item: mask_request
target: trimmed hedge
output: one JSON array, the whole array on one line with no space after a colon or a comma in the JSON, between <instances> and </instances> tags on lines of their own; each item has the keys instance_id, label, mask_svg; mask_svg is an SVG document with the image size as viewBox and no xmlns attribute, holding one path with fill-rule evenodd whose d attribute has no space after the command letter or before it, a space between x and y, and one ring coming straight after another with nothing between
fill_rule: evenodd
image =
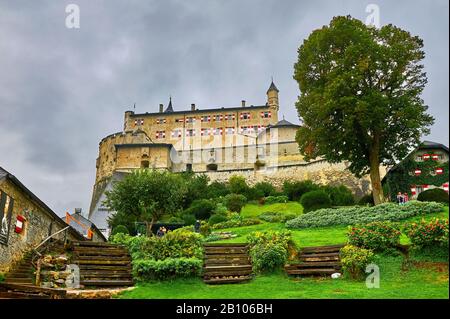
<instances>
[{"instance_id":1,"label":"trimmed hedge","mask_svg":"<svg viewBox=\"0 0 450 319\"><path fill-rule=\"evenodd\" d=\"M267 196L265 199L264 204L268 204L283 203L287 203L289 199L288 198L287 196Z\"/></svg>"},{"instance_id":2,"label":"trimmed hedge","mask_svg":"<svg viewBox=\"0 0 450 319\"><path fill-rule=\"evenodd\" d=\"M203 244L202 240L203 236L183 228L181 228L168 232L161 238L154 236L150 237L144 236L132 236L120 233L111 237L110 242L124 245L128 248L133 260L142 259L149 259L162 260L168 258L178 258L182 257L189 258L202 258L203 254Z\"/></svg>"},{"instance_id":3,"label":"trimmed hedge","mask_svg":"<svg viewBox=\"0 0 450 319\"><path fill-rule=\"evenodd\" d=\"M393 203L386 203L371 207L362 207L358 206L350 207L346 207L335 209L322 209L302 215L286 222L286 228L292 228L325 227L327 226L366 224L377 221L399 221L410 217L432 213L441 212L444 207L442 204L434 202L428 202L410 201L401 206Z\"/></svg>"},{"instance_id":4,"label":"trimmed hedge","mask_svg":"<svg viewBox=\"0 0 450 319\"><path fill-rule=\"evenodd\" d=\"M418 195L417 200L425 202L434 202L449 203L449 195L447 192L440 188L434 188L432 189L426 190L422 192Z\"/></svg>"},{"instance_id":5,"label":"trimmed hedge","mask_svg":"<svg viewBox=\"0 0 450 319\"><path fill-rule=\"evenodd\" d=\"M259 224L262 222L258 219L254 218L247 218L245 219L233 219L223 222L215 224L210 227L213 229L219 229L230 228L248 226Z\"/></svg>"},{"instance_id":6,"label":"trimmed hedge","mask_svg":"<svg viewBox=\"0 0 450 319\"><path fill-rule=\"evenodd\" d=\"M297 217L297 214L292 213L272 212L266 212L259 215L258 218L264 221L272 223L281 222L285 222L289 220L293 219Z\"/></svg>"},{"instance_id":7,"label":"trimmed hedge","mask_svg":"<svg viewBox=\"0 0 450 319\"><path fill-rule=\"evenodd\" d=\"M224 200L226 208L232 212L235 212L240 213L241 209L246 205L247 199L244 195L238 194L230 194L226 195Z\"/></svg>"},{"instance_id":8,"label":"trimmed hedge","mask_svg":"<svg viewBox=\"0 0 450 319\"><path fill-rule=\"evenodd\" d=\"M133 276L139 281L160 280L171 279L181 277L190 277L199 276L202 270L203 262L200 258L167 258L163 260L145 259L138 259L133 261Z\"/></svg>"},{"instance_id":9,"label":"trimmed hedge","mask_svg":"<svg viewBox=\"0 0 450 319\"><path fill-rule=\"evenodd\" d=\"M311 191L318 190L320 186L316 184L309 180L305 180L307 181L298 181L294 182L286 181L283 184L283 191L286 196L288 196L289 200L294 201L298 201L301 197L304 194Z\"/></svg>"},{"instance_id":10,"label":"trimmed hedge","mask_svg":"<svg viewBox=\"0 0 450 319\"><path fill-rule=\"evenodd\" d=\"M228 220L226 216L221 214L215 214L210 217L208 221L209 224L212 225L224 222Z\"/></svg>"},{"instance_id":11,"label":"trimmed hedge","mask_svg":"<svg viewBox=\"0 0 450 319\"><path fill-rule=\"evenodd\" d=\"M306 213L317 210L322 208L326 208L331 207L331 202L330 198L328 194L321 190L318 190L309 192L303 194L300 200L300 204L302 205L304 209L303 212Z\"/></svg>"}]
</instances>

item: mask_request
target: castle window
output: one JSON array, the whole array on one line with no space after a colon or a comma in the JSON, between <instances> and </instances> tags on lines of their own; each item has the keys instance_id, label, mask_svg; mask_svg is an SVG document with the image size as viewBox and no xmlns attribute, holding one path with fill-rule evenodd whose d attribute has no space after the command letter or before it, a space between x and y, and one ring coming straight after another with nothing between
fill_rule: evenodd
<instances>
[{"instance_id":1,"label":"castle window","mask_svg":"<svg viewBox=\"0 0 450 319\"><path fill-rule=\"evenodd\" d=\"M223 135L223 129L221 128L214 128L213 131L213 135Z\"/></svg>"},{"instance_id":2,"label":"castle window","mask_svg":"<svg viewBox=\"0 0 450 319\"><path fill-rule=\"evenodd\" d=\"M174 120L176 121L174 122L179 123L183 123L184 122L184 118L178 118Z\"/></svg>"},{"instance_id":3,"label":"castle window","mask_svg":"<svg viewBox=\"0 0 450 319\"><path fill-rule=\"evenodd\" d=\"M156 139L161 139L165 138L165 131L157 131L156 134Z\"/></svg>"},{"instance_id":4,"label":"castle window","mask_svg":"<svg viewBox=\"0 0 450 319\"><path fill-rule=\"evenodd\" d=\"M166 123L166 119L164 118L160 118L156 120L156 123L159 124L165 124Z\"/></svg>"},{"instance_id":5,"label":"castle window","mask_svg":"<svg viewBox=\"0 0 450 319\"><path fill-rule=\"evenodd\" d=\"M248 134L253 133L253 127L251 126L241 126L241 131L240 129L241 134Z\"/></svg>"},{"instance_id":6,"label":"castle window","mask_svg":"<svg viewBox=\"0 0 450 319\"><path fill-rule=\"evenodd\" d=\"M197 120L196 119L195 117L186 117L186 123L193 123Z\"/></svg>"},{"instance_id":7,"label":"castle window","mask_svg":"<svg viewBox=\"0 0 450 319\"><path fill-rule=\"evenodd\" d=\"M210 129L208 128L202 128L201 131L201 136L206 136L210 135Z\"/></svg>"},{"instance_id":8,"label":"castle window","mask_svg":"<svg viewBox=\"0 0 450 319\"><path fill-rule=\"evenodd\" d=\"M235 128L233 127L227 127L226 129L226 133L227 135L231 135L235 133Z\"/></svg>"},{"instance_id":9,"label":"castle window","mask_svg":"<svg viewBox=\"0 0 450 319\"><path fill-rule=\"evenodd\" d=\"M243 120L249 120L251 117L250 113L246 112L245 113L241 113L240 115L240 119Z\"/></svg>"},{"instance_id":10,"label":"castle window","mask_svg":"<svg viewBox=\"0 0 450 319\"><path fill-rule=\"evenodd\" d=\"M135 119L134 125L137 126L143 125L144 123L144 119Z\"/></svg>"},{"instance_id":11,"label":"castle window","mask_svg":"<svg viewBox=\"0 0 450 319\"><path fill-rule=\"evenodd\" d=\"M209 115L204 115L206 116L201 116L201 122L210 122L211 120L211 116Z\"/></svg>"},{"instance_id":12,"label":"castle window","mask_svg":"<svg viewBox=\"0 0 450 319\"><path fill-rule=\"evenodd\" d=\"M264 111L266 112L261 112L261 118L271 118L271 112L269 111Z\"/></svg>"},{"instance_id":13,"label":"castle window","mask_svg":"<svg viewBox=\"0 0 450 319\"><path fill-rule=\"evenodd\" d=\"M174 138L181 137L182 135L182 130L180 129L176 129L174 130L173 130L171 134L172 138Z\"/></svg>"},{"instance_id":14,"label":"castle window","mask_svg":"<svg viewBox=\"0 0 450 319\"><path fill-rule=\"evenodd\" d=\"M186 132L186 136L190 137L195 136L195 129L187 129Z\"/></svg>"},{"instance_id":15,"label":"castle window","mask_svg":"<svg viewBox=\"0 0 450 319\"><path fill-rule=\"evenodd\" d=\"M235 120L235 114L227 114L224 116L225 120Z\"/></svg>"},{"instance_id":16,"label":"castle window","mask_svg":"<svg viewBox=\"0 0 450 319\"><path fill-rule=\"evenodd\" d=\"M218 115L214 115L213 118L214 121L218 122L222 121L223 117L224 116L220 114Z\"/></svg>"}]
</instances>

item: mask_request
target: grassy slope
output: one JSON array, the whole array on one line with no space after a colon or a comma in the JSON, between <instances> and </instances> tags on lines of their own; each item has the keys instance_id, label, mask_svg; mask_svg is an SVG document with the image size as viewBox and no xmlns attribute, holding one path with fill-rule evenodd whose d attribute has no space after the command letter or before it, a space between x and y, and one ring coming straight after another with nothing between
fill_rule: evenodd
<instances>
[{"instance_id":1,"label":"grassy slope","mask_svg":"<svg viewBox=\"0 0 450 319\"><path fill-rule=\"evenodd\" d=\"M341 279L334 280L326 279L295 279L289 278L282 272L274 274L257 276L254 280L248 283L236 285L216 285L209 286L203 283L200 278L180 279L170 282L164 282L148 283L140 285L133 291L123 293L120 298L146 298L159 299L172 298L176 299L185 298L198 298L202 299L213 298L371 298L449 298L448 287L448 272L442 273L432 269L420 269L413 267L407 271L401 271L402 257L382 257L377 261L381 274L381 287L377 289L367 289L364 282L360 282ZM299 247L341 243L346 241L346 226L317 228L297 230L292 230L293 238ZM256 217L264 211L285 211L301 213L302 209L298 203L260 205L247 205L242 212L243 217ZM263 223L258 225L226 229L239 235L238 237L224 242L245 242L247 234L254 231L275 230L285 229L284 224L280 223ZM429 220L436 217L443 218L448 218L449 210L447 206L443 212L408 219L403 222L419 221L423 218ZM401 242L406 243L408 238L404 237Z\"/></svg>"}]
</instances>

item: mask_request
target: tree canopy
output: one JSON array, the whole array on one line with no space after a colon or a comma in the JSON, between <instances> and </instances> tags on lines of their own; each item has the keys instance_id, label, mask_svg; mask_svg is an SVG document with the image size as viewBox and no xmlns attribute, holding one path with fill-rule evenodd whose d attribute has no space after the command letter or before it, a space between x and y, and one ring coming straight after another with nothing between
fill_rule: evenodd
<instances>
[{"instance_id":1,"label":"tree canopy","mask_svg":"<svg viewBox=\"0 0 450 319\"><path fill-rule=\"evenodd\" d=\"M172 213L182 208L183 200L187 190L185 182L181 176L164 171L160 171L148 169L133 171L122 180L116 183L111 191L106 192L106 199L105 203L107 207L116 212L109 221L110 226L113 228L118 225L124 225L130 230L135 228L134 222L146 222L148 226L146 231L150 234L152 225L164 214Z\"/></svg>"},{"instance_id":2,"label":"tree canopy","mask_svg":"<svg viewBox=\"0 0 450 319\"><path fill-rule=\"evenodd\" d=\"M296 104L299 116L303 123L297 134L297 140L301 151L307 160L321 156L331 163L348 161L350 171L359 177L369 173L371 180L375 205L383 201L379 168L381 163L391 165L397 160L404 158L412 148L419 144L421 136L429 133L429 126L433 124L433 119L427 112L427 107L420 96L428 80L422 62L425 55L423 49L423 40L393 25L388 25L378 28L367 26L362 22L349 16L334 17L329 25L315 31L306 39L298 50L298 60L294 67L294 79L298 82L301 93Z\"/></svg>"}]
</instances>

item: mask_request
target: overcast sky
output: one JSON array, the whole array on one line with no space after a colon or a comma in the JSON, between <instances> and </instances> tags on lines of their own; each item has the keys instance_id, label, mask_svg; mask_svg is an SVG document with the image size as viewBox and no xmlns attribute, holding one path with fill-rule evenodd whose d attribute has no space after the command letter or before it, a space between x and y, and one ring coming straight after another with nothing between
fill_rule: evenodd
<instances>
[{"instance_id":1,"label":"overcast sky","mask_svg":"<svg viewBox=\"0 0 450 319\"><path fill-rule=\"evenodd\" d=\"M95 163L100 139L123 128L123 113L135 103L137 112L157 112L159 103L166 104L171 94L175 110L188 109L192 102L200 108L238 106L243 98L250 105L264 104L272 75L280 91L280 117L299 123L294 105L299 93L297 84L293 79L293 65L297 58L297 48L312 31L328 23L333 16L348 14L365 21L367 3L379 4L381 24L392 23L423 38L426 52L425 66L429 81L423 96L436 122L428 139L448 145L449 75L449 21L447 0L421 1L316 1L185 0L175 1L114 1L76 0L68 1L0 0L0 165L13 174L60 215L76 206L88 210L95 173ZM67 29L65 7L72 2L80 7L80 29Z\"/></svg>"}]
</instances>

